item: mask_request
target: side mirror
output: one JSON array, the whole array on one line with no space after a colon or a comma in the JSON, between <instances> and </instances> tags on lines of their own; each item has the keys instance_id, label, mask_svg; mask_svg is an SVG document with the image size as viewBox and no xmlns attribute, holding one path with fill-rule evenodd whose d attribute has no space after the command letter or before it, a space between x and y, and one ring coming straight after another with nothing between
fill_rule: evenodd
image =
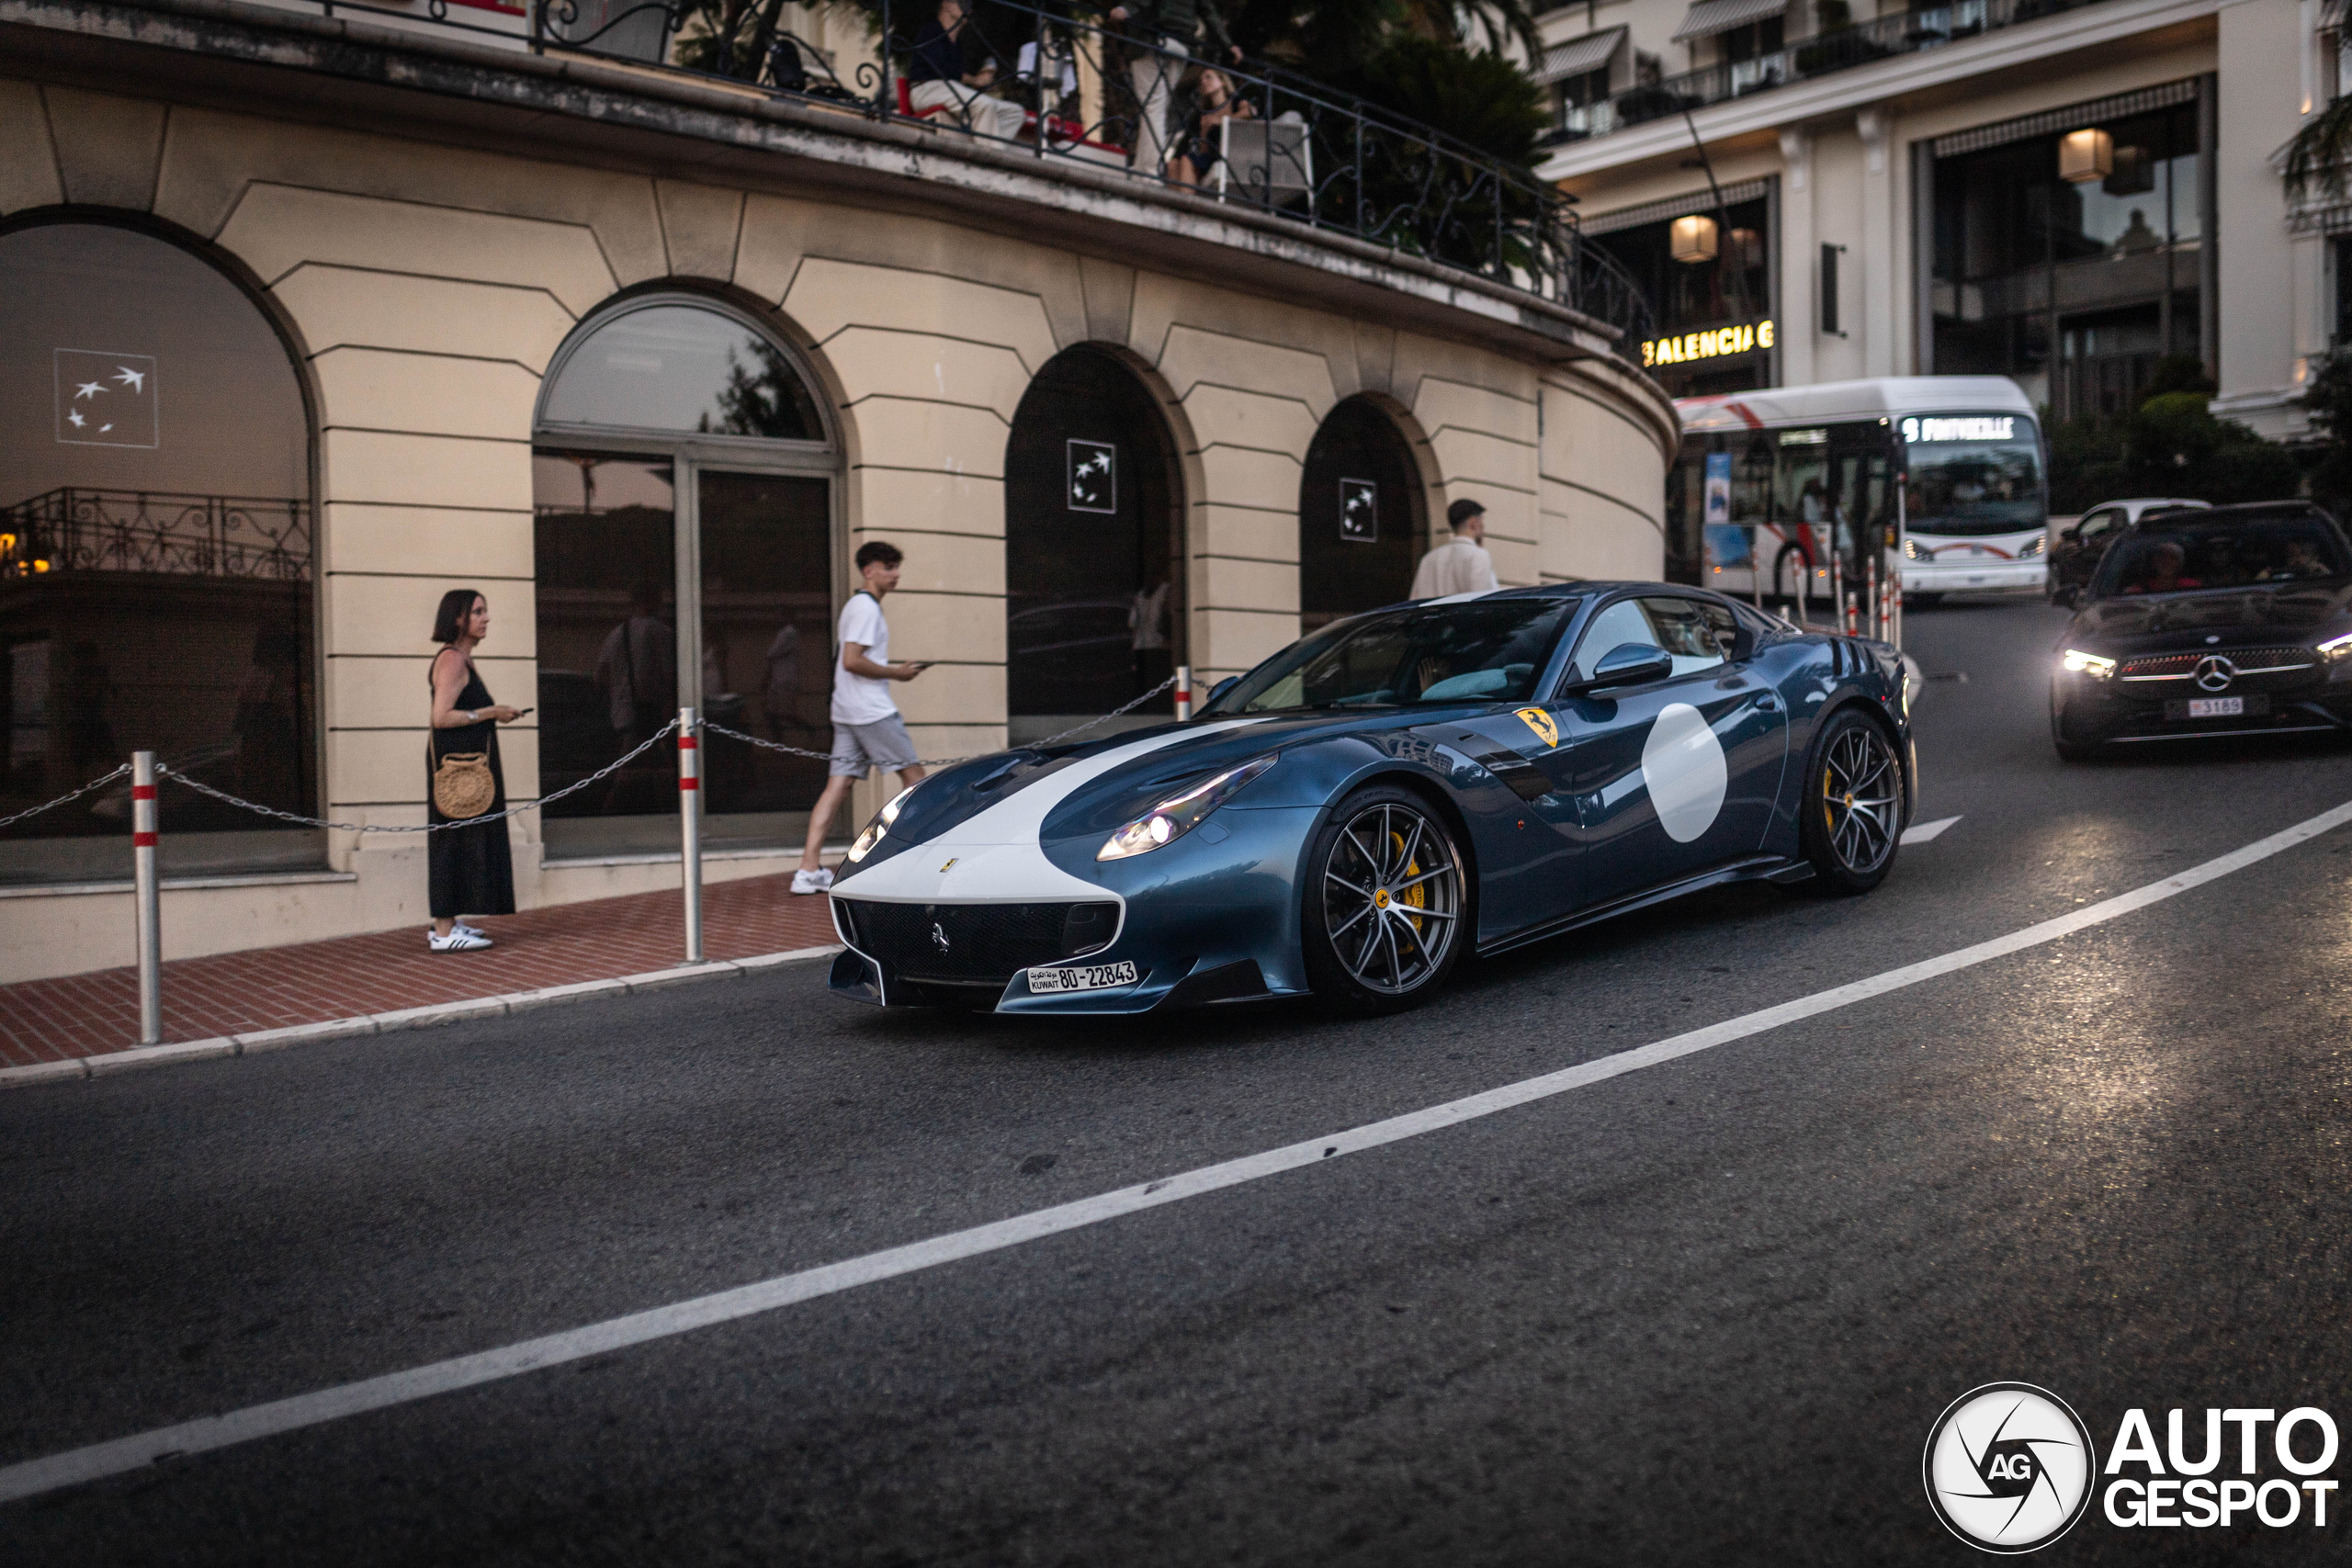
<instances>
[{"instance_id":1,"label":"side mirror","mask_svg":"<svg viewBox=\"0 0 2352 1568\"><path fill-rule=\"evenodd\" d=\"M2066 526L2061 532L2059 536L2062 543L2078 543L2081 538L2082 531L2080 523Z\"/></svg>"},{"instance_id":2,"label":"side mirror","mask_svg":"<svg viewBox=\"0 0 2352 1568\"><path fill-rule=\"evenodd\" d=\"M1602 657L1588 679L1570 684L1568 692L1591 692L1605 688L1640 684L1665 678L1673 672L1672 659L1662 649L1647 643L1623 643Z\"/></svg>"},{"instance_id":3,"label":"side mirror","mask_svg":"<svg viewBox=\"0 0 2352 1568\"><path fill-rule=\"evenodd\" d=\"M1200 705L1204 708L1214 705L1229 691L1238 683L1240 676L1228 676L1217 682L1210 691L1204 703Z\"/></svg>"}]
</instances>

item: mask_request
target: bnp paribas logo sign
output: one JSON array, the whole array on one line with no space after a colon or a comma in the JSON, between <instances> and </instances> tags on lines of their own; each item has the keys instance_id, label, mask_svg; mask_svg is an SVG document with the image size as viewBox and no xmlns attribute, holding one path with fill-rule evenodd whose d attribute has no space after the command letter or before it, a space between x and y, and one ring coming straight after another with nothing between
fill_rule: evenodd
<instances>
[{"instance_id":1,"label":"bnp paribas logo sign","mask_svg":"<svg viewBox=\"0 0 2352 1568\"><path fill-rule=\"evenodd\" d=\"M1949 1405L1931 1428L1922 1463L1927 1494L1938 1518L1959 1539L1987 1553L2023 1554L2049 1545L2075 1527L2097 1503L2104 1525L2126 1529L2329 1529L2339 1483L2331 1474L2339 1456L2338 1430L2330 1414L2316 1407L2236 1407L2124 1412L2102 1465L2089 1427L2064 1400L2048 1390L2021 1382L1999 1382L1971 1390Z\"/></svg>"}]
</instances>

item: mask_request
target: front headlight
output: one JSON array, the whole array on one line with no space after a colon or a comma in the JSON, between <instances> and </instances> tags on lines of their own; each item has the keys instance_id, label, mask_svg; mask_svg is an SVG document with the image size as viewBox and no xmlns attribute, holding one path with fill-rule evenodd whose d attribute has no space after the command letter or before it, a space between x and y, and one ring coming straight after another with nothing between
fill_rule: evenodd
<instances>
[{"instance_id":1,"label":"front headlight","mask_svg":"<svg viewBox=\"0 0 2352 1568\"><path fill-rule=\"evenodd\" d=\"M905 801L916 786L910 786L900 792L885 805L854 841L848 852L847 858L851 863L861 863L887 834L888 829L897 818Z\"/></svg>"},{"instance_id":2,"label":"front headlight","mask_svg":"<svg viewBox=\"0 0 2352 1568\"><path fill-rule=\"evenodd\" d=\"M2094 679L2103 681L2111 677L2116 668L2117 660L2072 649L2064 649L2062 660L2063 668L2069 673L2086 674Z\"/></svg>"},{"instance_id":3,"label":"front headlight","mask_svg":"<svg viewBox=\"0 0 2352 1568\"><path fill-rule=\"evenodd\" d=\"M1264 755L1212 777L1163 802L1114 832L1098 851L1097 862L1119 860L1152 852L1188 832L1228 797L1272 766L1280 753Z\"/></svg>"},{"instance_id":4,"label":"front headlight","mask_svg":"<svg viewBox=\"0 0 2352 1568\"><path fill-rule=\"evenodd\" d=\"M2033 537L2021 547L2018 553L2018 558L2022 559L2040 557L2043 555L2047 547L2046 536Z\"/></svg>"},{"instance_id":5,"label":"front headlight","mask_svg":"<svg viewBox=\"0 0 2352 1568\"><path fill-rule=\"evenodd\" d=\"M1910 559L1925 561L1933 559L1933 552L1915 538L1906 537L1904 541L1903 550L1905 557Z\"/></svg>"},{"instance_id":6,"label":"front headlight","mask_svg":"<svg viewBox=\"0 0 2352 1568\"><path fill-rule=\"evenodd\" d=\"M2317 650L2324 660L2332 663L2352 659L2352 633L2318 643Z\"/></svg>"}]
</instances>

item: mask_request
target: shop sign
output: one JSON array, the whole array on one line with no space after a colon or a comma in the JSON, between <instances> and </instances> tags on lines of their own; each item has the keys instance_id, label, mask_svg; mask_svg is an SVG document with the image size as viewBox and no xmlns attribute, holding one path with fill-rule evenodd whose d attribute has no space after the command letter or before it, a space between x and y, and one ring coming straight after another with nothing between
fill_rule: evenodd
<instances>
[{"instance_id":1,"label":"shop sign","mask_svg":"<svg viewBox=\"0 0 2352 1568\"><path fill-rule=\"evenodd\" d=\"M1644 367L1679 364L1750 353L1759 349L1770 350L1775 344L1775 323L1769 319L1761 321L1645 341L1641 344Z\"/></svg>"}]
</instances>

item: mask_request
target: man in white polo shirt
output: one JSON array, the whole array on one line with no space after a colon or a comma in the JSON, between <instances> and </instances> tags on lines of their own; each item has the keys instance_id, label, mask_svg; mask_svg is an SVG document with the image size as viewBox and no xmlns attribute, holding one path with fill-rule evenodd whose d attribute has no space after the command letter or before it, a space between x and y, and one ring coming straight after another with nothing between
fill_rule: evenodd
<instances>
[{"instance_id":1,"label":"man in white polo shirt","mask_svg":"<svg viewBox=\"0 0 2352 1568\"><path fill-rule=\"evenodd\" d=\"M903 558L898 547L877 539L862 546L854 558L864 585L844 606L837 625L839 648L830 710L835 736L827 783L811 813L802 862L794 877L791 892L808 896L827 891L834 874L820 865L821 849L834 815L854 783L873 769L899 773L903 789L925 776L889 690L891 681L911 681L928 666L922 661L894 665L888 661L888 627L879 603L899 582Z\"/></svg>"},{"instance_id":2,"label":"man in white polo shirt","mask_svg":"<svg viewBox=\"0 0 2352 1568\"><path fill-rule=\"evenodd\" d=\"M1418 567L1409 597L1419 599L1497 591L1498 585L1491 558L1483 546L1484 507L1476 502L1464 497L1451 503L1446 516L1453 537L1426 553Z\"/></svg>"}]
</instances>

